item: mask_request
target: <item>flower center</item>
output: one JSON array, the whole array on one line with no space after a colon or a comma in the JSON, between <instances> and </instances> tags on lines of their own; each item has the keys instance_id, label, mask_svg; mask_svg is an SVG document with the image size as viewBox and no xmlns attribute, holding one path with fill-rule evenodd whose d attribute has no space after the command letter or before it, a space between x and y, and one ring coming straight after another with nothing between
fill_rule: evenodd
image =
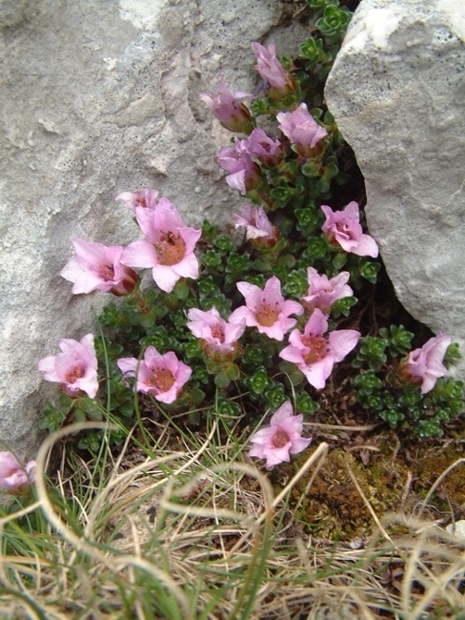
<instances>
[{"instance_id":1,"label":"flower center","mask_svg":"<svg viewBox=\"0 0 465 620\"><path fill-rule=\"evenodd\" d=\"M309 365L320 361L326 357L329 351L326 339L323 337L310 334L301 338L302 342L305 346L309 348L309 352L303 355L304 362Z\"/></svg>"},{"instance_id":2,"label":"flower center","mask_svg":"<svg viewBox=\"0 0 465 620\"><path fill-rule=\"evenodd\" d=\"M142 207L147 208L147 202L145 196L140 196L142 197L136 197L135 200L135 206L139 206Z\"/></svg>"},{"instance_id":3,"label":"flower center","mask_svg":"<svg viewBox=\"0 0 465 620\"><path fill-rule=\"evenodd\" d=\"M70 384L74 384L76 381L84 376L84 369L78 366L77 366L65 375L66 382Z\"/></svg>"},{"instance_id":4,"label":"flower center","mask_svg":"<svg viewBox=\"0 0 465 620\"><path fill-rule=\"evenodd\" d=\"M277 320L279 315L280 309L279 303L275 302L273 308L271 304L263 302L256 313L256 317L259 324L263 326L269 327L273 325Z\"/></svg>"},{"instance_id":5,"label":"flower center","mask_svg":"<svg viewBox=\"0 0 465 620\"><path fill-rule=\"evenodd\" d=\"M211 329L211 333L212 337L218 339L220 343L224 343L225 341L225 336L224 331L221 325L217 324Z\"/></svg>"},{"instance_id":6,"label":"flower center","mask_svg":"<svg viewBox=\"0 0 465 620\"><path fill-rule=\"evenodd\" d=\"M281 448L283 447L289 442L290 438L288 434L284 431L280 429L273 435L272 442L274 448Z\"/></svg>"},{"instance_id":7,"label":"flower center","mask_svg":"<svg viewBox=\"0 0 465 620\"><path fill-rule=\"evenodd\" d=\"M162 393L167 392L172 387L175 382L175 378L171 371L163 368L154 369L152 373L152 377L145 380L146 385L155 387Z\"/></svg>"},{"instance_id":8,"label":"flower center","mask_svg":"<svg viewBox=\"0 0 465 620\"><path fill-rule=\"evenodd\" d=\"M337 222L335 225L338 232L342 234L347 236L348 238L352 238L353 236L351 232L350 227L347 223L343 222Z\"/></svg>"},{"instance_id":9,"label":"flower center","mask_svg":"<svg viewBox=\"0 0 465 620\"><path fill-rule=\"evenodd\" d=\"M114 267L110 265L106 264L98 263L98 273L101 278L105 281L109 281L114 280L114 273L115 275Z\"/></svg>"},{"instance_id":10,"label":"flower center","mask_svg":"<svg viewBox=\"0 0 465 620\"><path fill-rule=\"evenodd\" d=\"M154 244L155 250L157 254L159 263L165 266L171 266L182 261L186 253L186 246L184 241L180 234L176 234L170 231L165 234L162 234L159 241Z\"/></svg>"}]
</instances>

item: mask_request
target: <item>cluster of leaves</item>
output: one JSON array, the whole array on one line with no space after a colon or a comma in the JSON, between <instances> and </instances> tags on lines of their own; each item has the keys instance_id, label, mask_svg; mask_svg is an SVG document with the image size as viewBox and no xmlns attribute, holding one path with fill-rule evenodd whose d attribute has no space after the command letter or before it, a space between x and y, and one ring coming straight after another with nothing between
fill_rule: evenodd
<instances>
[{"instance_id":1,"label":"cluster of leaves","mask_svg":"<svg viewBox=\"0 0 465 620\"><path fill-rule=\"evenodd\" d=\"M355 377L354 382L358 402L367 410L388 423L392 429L398 428L415 434L422 438L442 436L443 432L442 425L463 412L463 382L450 377L439 378L431 391L422 395L420 386L410 383L401 382L396 371L399 365L399 360L409 352L414 334L406 330L402 325L396 326L392 325L389 329L383 328L379 330L380 337L366 337L361 339L358 354L352 363L352 367L363 369L362 373ZM459 356L456 344L449 346L445 359L445 363L453 363Z\"/></svg>"},{"instance_id":2,"label":"cluster of leaves","mask_svg":"<svg viewBox=\"0 0 465 620\"><path fill-rule=\"evenodd\" d=\"M162 409L168 417L174 411L190 411L189 419L194 425L211 416L221 417L226 424L232 423L244 410L249 421L260 418L265 410L274 410L286 400L295 400L299 413L310 414L318 410L317 395L297 367L277 357L282 345L249 327L241 339L241 349L230 361L217 363L203 351L198 341L186 327L188 309L197 308L205 311L215 307L226 320L233 309L243 304L236 282L245 281L262 287L273 274L280 279L284 296L299 300L308 290L307 268L312 267L331 278L343 269L350 273L350 284L357 290L376 282L381 265L379 261L344 252L340 246L328 242L321 229L325 219L319 205L328 203L339 209L347 203L355 179L345 171L348 148L323 100L324 85L352 14L335 0L306 0L316 15L315 34L300 46L299 57L283 59L283 65L295 81L296 87L288 98L275 98L271 88L250 104L254 125L260 117L274 122L277 113L305 102L310 112L328 130L322 146L309 158L302 158L288 141L283 138L283 158L275 165L260 164L262 181L246 194L248 199L265 208L272 223L279 230L280 238L272 247L261 247L248 241L238 241L205 221L197 249L201 270L199 280L180 280L170 294L158 290L136 291L117 304L108 304L100 318L103 334L96 342L99 360L107 370L106 384L107 412L125 424L131 424L141 408ZM354 361L354 384L360 405L395 428L409 429L424 437L441 434L440 424L462 411L462 385L452 379L440 380L432 392L422 397L419 386L390 385L390 373L398 358L409 353L412 335L402 327L393 326L376 337L365 337ZM190 383L175 403L163 406L146 396L139 398L123 378L116 364L118 357L138 356L151 344L162 354L172 350L193 369ZM97 402L84 397L74 400L62 395L59 409L47 406L41 428L52 430L68 420L102 419L104 408ZM356 297L344 297L331 310L331 328L347 318L357 301ZM99 433L84 436L80 447L97 450ZM120 441L123 434L113 433L112 441Z\"/></svg>"}]
</instances>

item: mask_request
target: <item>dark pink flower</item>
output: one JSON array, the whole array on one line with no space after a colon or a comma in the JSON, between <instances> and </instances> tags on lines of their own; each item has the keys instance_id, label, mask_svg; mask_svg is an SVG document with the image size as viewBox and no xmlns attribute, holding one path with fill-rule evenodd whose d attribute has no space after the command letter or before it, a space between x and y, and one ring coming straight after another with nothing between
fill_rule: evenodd
<instances>
[{"instance_id":1,"label":"dark pink flower","mask_svg":"<svg viewBox=\"0 0 465 620\"><path fill-rule=\"evenodd\" d=\"M266 283L263 290L257 286L246 282L238 282L237 287L245 298L247 304L238 308L232 313L229 319L231 323L241 322L245 319L247 326L256 326L259 332L264 334L273 339L280 341L284 339L284 334L296 324L296 319L288 318L290 314L301 315L304 311L303 307L297 301L285 300L281 293L281 285L279 279L273 275Z\"/></svg>"},{"instance_id":2,"label":"dark pink flower","mask_svg":"<svg viewBox=\"0 0 465 620\"><path fill-rule=\"evenodd\" d=\"M112 246L108 247L103 244L87 242L77 238L73 243L77 255L71 258L60 273L62 277L74 283L72 290L73 294L87 294L98 289L103 291L110 292L118 296L125 295L133 290L138 280L137 274L131 269L120 262L123 254L123 246Z\"/></svg>"},{"instance_id":3,"label":"dark pink flower","mask_svg":"<svg viewBox=\"0 0 465 620\"><path fill-rule=\"evenodd\" d=\"M221 76L217 89L217 93L213 94L200 93L199 96L208 106L213 114L225 128L233 132L241 132L248 133L252 127L252 117L247 107L240 100L246 96L251 96L246 93L240 91L233 94L227 88L224 78Z\"/></svg>"},{"instance_id":4,"label":"dark pink flower","mask_svg":"<svg viewBox=\"0 0 465 620\"><path fill-rule=\"evenodd\" d=\"M178 280L182 277L197 279L199 275L199 265L194 253L195 246L201 235L201 230L185 227L177 210L164 196L152 209L135 207L136 218L145 238L132 242L124 250L121 262L131 267L142 268L152 268L153 279L164 292L171 292Z\"/></svg>"},{"instance_id":5,"label":"dark pink flower","mask_svg":"<svg viewBox=\"0 0 465 620\"><path fill-rule=\"evenodd\" d=\"M20 464L10 451L0 451L0 488L1 488L15 495L23 495L29 490L31 483L36 482L36 461L29 461L24 467Z\"/></svg>"},{"instance_id":6,"label":"dark pink flower","mask_svg":"<svg viewBox=\"0 0 465 620\"><path fill-rule=\"evenodd\" d=\"M451 338L441 332L438 336L434 337L429 340L420 348L416 349L410 353L407 359L401 364L400 373L403 378L410 382L422 384L420 393L424 394L433 389L438 378L446 376L450 374L447 368L442 364L447 349L451 343Z\"/></svg>"},{"instance_id":7,"label":"dark pink flower","mask_svg":"<svg viewBox=\"0 0 465 620\"><path fill-rule=\"evenodd\" d=\"M268 246L273 246L276 242L280 235L279 231L269 220L262 206L257 207L246 205L243 207L240 215L234 214L233 219L235 228L246 227L246 240L259 240Z\"/></svg>"},{"instance_id":8,"label":"dark pink flower","mask_svg":"<svg viewBox=\"0 0 465 620\"><path fill-rule=\"evenodd\" d=\"M244 142L245 142L249 154L259 159L261 162L270 167L275 166L282 160L282 149L281 144L278 138L274 140L267 135L261 128L255 128Z\"/></svg>"},{"instance_id":9,"label":"dark pink flower","mask_svg":"<svg viewBox=\"0 0 465 620\"><path fill-rule=\"evenodd\" d=\"M310 384L319 390L325 387L326 380L330 375L333 369L334 363L342 361L347 354L354 349L360 337L360 333L355 330L340 330L332 331L325 337L328 327L328 322L324 314L318 308L313 311L306 325L303 334L297 330L292 331L289 337L290 345L284 348L279 354L281 358L295 364L305 375Z\"/></svg>"},{"instance_id":10,"label":"dark pink flower","mask_svg":"<svg viewBox=\"0 0 465 620\"><path fill-rule=\"evenodd\" d=\"M60 339L59 344L61 354L47 356L39 361L38 370L44 373L44 380L59 383L62 390L72 398L77 397L81 392L85 392L90 398L95 398L98 390L97 368L98 364L94 346L94 334L88 334L79 341L71 339Z\"/></svg>"},{"instance_id":11,"label":"dark pink flower","mask_svg":"<svg viewBox=\"0 0 465 620\"><path fill-rule=\"evenodd\" d=\"M144 189L133 192L123 192L118 195L115 200L123 200L131 210L135 212L136 207L141 207L151 209L155 207L159 193L159 191L155 189L144 188Z\"/></svg>"},{"instance_id":12,"label":"dark pink flower","mask_svg":"<svg viewBox=\"0 0 465 620\"><path fill-rule=\"evenodd\" d=\"M152 346L148 346L145 352L143 360L139 361L135 358L122 358L117 360L117 365L126 377L137 377L135 391L151 394L156 400L169 404L176 400L182 387L189 379L192 372L191 368L179 360L174 352L168 352L162 355Z\"/></svg>"},{"instance_id":13,"label":"dark pink flower","mask_svg":"<svg viewBox=\"0 0 465 620\"><path fill-rule=\"evenodd\" d=\"M326 129L319 125L309 112L306 104L302 103L294 112L281 112L277 114L280 129L289 139L292 143L296 144L299 154L305 157L310 157L314 154L313 150L319 141L323 139L327 134Z\"/></svg>"},{"instance_id":14,"label":"dark pink flower","mask_svg":"<svg viewBox=\"0 0 465 620\"><path fill-rule=\"evenodd\" d=\"M315 268L309 267L307 270L309 286L307 294L300 299L306 309L312 311L317 307L324 313L328 314L335 302L339 299L352 295L353 291L347 284L350 277L350 272L342 272L330 279L325 275L320 275Z\"/></svg>"},{"instance_id":15,"label":"dark pink flower","mask_svg":"<svg viewBox=\"0 0 465 620\"><path fill-rule=\"evenodd\" d=\"M254 444L248 453L249 457L266 458L266 468L269 470L279 463L290 461L290 454L296 454L304 450L311 443L311 439L301 437L303 426L303 414L294 416L290 402L284 402L273 415L270 421L270 425L259 430L251 436L250 442Z\"/></svg>"},{"instance_id":16,"label":"dark pink flower","mask_svg":"<svg viewBox=\"0 0 465 620\"><path fill-rule=\"evenodd\" d=\"M262 175L259 166L252 160L248 150L247 141L235 138L235 147L225 147L220 150L217 157L218 166L229 173L226 177L226 181L230 187L238 190L245 195L247 191L255 188L262 179Z\"/></svg>"},{"instance_id":17,"label":"dark pink flower","mask_svg":"<svg viewBox=\"0 0 465 620\"><path fill-rule=\"evenodd\" d=\"M237 348L238 344L238 340L244 332L245 328L245 320L239 323L232 323L228 322L221 317L217 309L213 307L209 310L205 312L195 308L190 309L187 314L189 321L186 325L195 336L203 341L206 354L210 352L217 352L224 355L234 352Z\"/></svg>"},{"instance_id":18,"label":"dark pink flower","mask_svg":"<svg viewBox=\"0 0 465 620\"><path fill-rule=\"evenodd\" d=\"M276 57L276 48L274 43L269 44L268 49L255 41L252 45L253 50L257 58L257 65L254 67L260 75L269 85L282 93L286 94L290 92L294 89L294 79L283 67Z\"/></svg>"},{"instance_id":19,"label":"dark pink flower","mask_svg":"<svg viewBox=\"0 0 465 620\"><path fill-rule=\"evenodd\" d=\"M320 205L325 215L326 220L322 227L322 229L329 241L340 245L346 252L353 253L359 256L369 256L375 258L378 256L378 248L376 242L371 236L364 234L361 226L359 222L360 216L358 202L352 201L345 207L343 211L333 211L328 205Z\"/></svg>"}]
</instances>

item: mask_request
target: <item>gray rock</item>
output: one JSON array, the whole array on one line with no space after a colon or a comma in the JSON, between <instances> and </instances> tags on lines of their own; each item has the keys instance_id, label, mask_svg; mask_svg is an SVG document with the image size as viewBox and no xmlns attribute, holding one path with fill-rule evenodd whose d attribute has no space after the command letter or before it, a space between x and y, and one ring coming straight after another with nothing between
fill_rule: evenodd
<instances>
[{"instance_id":1,"label":"gray rock","mask_svg":"<svg viewBox=\"0 0 465 620\"><path fill-rule=\"evenodd\" d=\"M73 253L72 238L123 245L140 236L127 207L114 198L121 191L155 186L176 205L189 225L199 226L205 217L217 223L229 222L232 213L244 200L225 183L215 161L217 150L231 139L198 98L199 91L213 92L222 74L232 90L252 90L258 78L252 67L256 63L249 44L254 40L288 42L281 52L297 51L297 44L308 36L308 25L292 24L291 28L282 25L282 6L274 0L221 2L185 0L75 0L66 3L59 0L3 0L0 7L1 106L2 120L0 155L2 180L0 201L1 253L0 278L1 363L0 390L0 440L26 459L33 457L37 444L37 423L44 400L56 392L53 385L44 383L37 369L38 359L57 352L59 338L78 338L95 329L95 314L109 297L97 294L72 297L70 284L58 274Z\"/></svg>"},{"instance_id":2,"label":"gray rock","mask_svg":"<svg viewBox=\"0 0 465 620\"><path fill-rule=\"evenodd\" d=\"M367 193L366 213L369 230L379 244L382 257L399 299L409 312L435 332L444 331L463 346L465 339L465 254L464 231L465 201L465 2L452 0L362 0L352 20L342 47L327 81L326 100L342 133L354 150L366 183ZM458 368L460 376L465 377L465 363Z\"/></svg>"}]
</instances>

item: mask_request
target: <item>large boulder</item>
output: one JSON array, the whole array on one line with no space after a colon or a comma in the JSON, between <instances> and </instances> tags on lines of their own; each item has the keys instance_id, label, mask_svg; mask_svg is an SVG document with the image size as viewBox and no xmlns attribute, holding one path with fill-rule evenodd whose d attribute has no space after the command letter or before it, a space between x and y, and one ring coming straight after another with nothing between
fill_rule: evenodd
<instances>
[{"instance_id":1,"label":"large boulder","mask_svg":"<svg viewBox=\"0 0 465 620\"><path fill-rule=\"evenodd\" d=\"M250 42L275 39L281 52L292 53L306 36L305 25L280 26L282 19L281 4L273 0L224 2L184 0L72 0L3 0L0 6L0 54L2 61L0 92L2 119L0 146L2 185L0 216L1 236L0 299L1 342L0 347L0 440L25 460L33 456L38 440L37 423L44 399L56 388L45 385L37 368L38 359L57 352L58 338L80 338L95 328L95 313L108 297L97 295L72 297L70 284L58 274L73 253L72 238L123 245L140 236L126 205L114 201L120 191L156 187L176 205L189 225L199 226L205 217L218 223L229 221L232 212L242 204L240 196L226 185L214 159L219 146L224 146L231 136L212 117L197 93L214 91L221 74L232 90L254 90L257 79ZM286 39L287 49L280 45Z\"/></svg>"},{"instance_id":2,"label":"large boulder","mask_svg":"<svg viewBox=\"0 0 465 620\"><path fill-rule=\"evenodd\" d=\"M399 299L410 313L437 333L442 330L463 345L465 337L465 172L465 3L449 0L362 0L352 19L343 44L327 81L326 101L342 133L353 149L365 180L367 192L366 215L370 233L378 242L382 257ZM458 367L460 376L465 377L465 363Z\"/></svg>"}]
</instances>

